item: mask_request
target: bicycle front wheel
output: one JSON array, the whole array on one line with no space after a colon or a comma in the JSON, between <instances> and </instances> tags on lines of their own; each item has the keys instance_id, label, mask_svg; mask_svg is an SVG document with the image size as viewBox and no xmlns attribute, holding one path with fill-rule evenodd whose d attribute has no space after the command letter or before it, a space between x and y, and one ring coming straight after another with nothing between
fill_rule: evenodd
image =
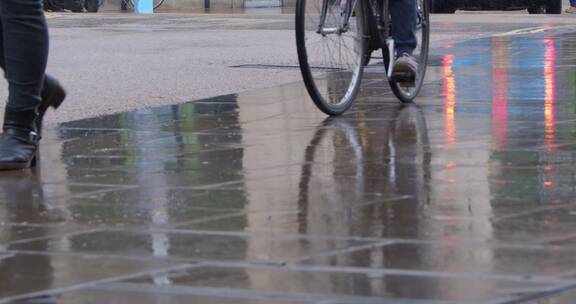
<instances>
[{"instance_id":1,"label":"bicycle front wheel","mask_svg":"<svg viewBox=\"0 0 576 304\"><path fill-rule=\"evenodd\" d=\"M328 115L339 115L346 111L351 105L358 92L363 72L363 60L367 48L366 21L366 12L364 0L356 0L356 6L352 15L349 19L348 26L344 32L336 29L341 29L345 19L347 2L352 0L298 0L296 8L296 40L300 69L307 90L317 107ZM321 24L323 9L325 13L325 21Z\"/></svg>"},{"instance_id":2,"label":"bicycle front wheel","mask_svg":"<svg viewBox=\"0 0 576 304\"><path fill-rule=\"evenodd\" d=\"M160 7L164 2L166 0L154 0L153 2L153 6L155 10L156 9Z\"/></svg>"},{"instance_id":3,"label":"bicycle front wheel","mask_svg":"<svg viewBox=\"0 0 576 304\"><path fill-rule=\"evenodd\" d=\"M398 82L393 79L389 80L390 85L393 92L398 99L405 103L412 102L417 96L420 91L424 81L428 59L428 58L430 23L429 12L429 0L417 0L417 17L415 34L418 44L412 55L416 58L418 65L418 71L417 71L414 83L410 83ZM387 49L383 49L383 56L385 59L385 65L387 71L389 63L388 57L389 58Z\"/></svg>"}]
</instances>

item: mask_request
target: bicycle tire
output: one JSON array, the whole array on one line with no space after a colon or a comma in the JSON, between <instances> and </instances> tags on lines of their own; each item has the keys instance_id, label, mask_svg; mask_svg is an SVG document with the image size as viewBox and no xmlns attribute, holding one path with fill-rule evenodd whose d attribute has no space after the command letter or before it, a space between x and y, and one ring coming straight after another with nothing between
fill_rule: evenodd
<instances>
[{"instance_id":1,"label":"bicycle tire","mask_svg":"<svg viewBox=\"0 0 576 304\"><path fill-rule=\"evenodd\" d=\"M352 104L358 92L362 78L364 57L368 43L366 34L367 26L364 0L357 0L354 17L350 17L350 35L338 34L331 34L323 35L316 32L319 22L319 16L323 0L302 0L297 0L295 21L296 25L296 41L300 70L307 90L314 103L320 110L329 115L339 115L345 112ZM339 14L342 10L341 0L324 0L331 2L328 9L332 15L327 16L326 28L330 22L337 24ZM334 56L337 51L339 57ZM343 62L335 62L339 59Z\"/></svg>"},{"instance_id":2,"label":"bicycle tire","mask_svg":"<svg viewBox=\"0 0 576 304\"><path fill-rule=\"evenodd\" d=\"M297 223L301 224L299 231L305 233L308 214L313 202L316 211L323 201L312 197L318 193L314 189L324 188L335 189L329 193L331 208L337 199L345 203L365 198L367 194L376 192L389 194L390 196L408 195L422 203L429 203L429 186L431 171L430 167L431 161L430 143L425 115L417 104L399 104L382 112L366 110L360 110L361 116L368 120L359 120L352 117L329 117L319 124L305 148L298 186L298 208L303 212ZM386 116L386 125L381 124L382 115ZM378 160L377 164L372 162Z\"/></svg>"},{"instance_id":3,"label":"bicycle tire","mask_svg":"<svg viewBox=\"0 0 576 304\"><path fill-rule=\"evenodd\" d=\"M154 9L156 9L160 7L164 2L166 0L154 0Z\"/></svg>"},{"instance_id":4,"label":"bicycle tire","mask_svg":"<svg viewBox=\"0 0 576 304\"><path fill-rule=\"evenodd\" d=\"M413 101L418 95L422 87L425 77L428 60L429 44L430 22L429 13L430 15L429 0L417 0L418 10L418 18L416 35L418 40L418 45L413 55L417 58L418 64L418 69L415 81L413 86L408 86L404 83L398 82L393 79L389 79L389 83L394 94L399 100L405 103L413 102ZM388 49L383 49L383 54L385 67L387 71L389 64Z\"/></svg>"},{"instance_id":5,"label":"bicycle tire","mask_svg":"<svg viewBox=\"0 0 576 304\"><path fill-rule=\"evenodd\" d=\"M103 4L104 0L86 0L85 3L85 8L87 12L93 13L97 13L99 9Z\"/></svg>"},{"instance_id":6,"label":"bicycle tire","mask_svg":"<svg viewBox=\"0 0 576 304\"><path fill-rule=\"evenodd\" d=\"M164 2L166 0L153 0L153 8L156 9L160 7ZM127 0L129 1L125 1L130 4L131 7L135 7L135 5L134 0Z\"/></svg>"}]
</instances>

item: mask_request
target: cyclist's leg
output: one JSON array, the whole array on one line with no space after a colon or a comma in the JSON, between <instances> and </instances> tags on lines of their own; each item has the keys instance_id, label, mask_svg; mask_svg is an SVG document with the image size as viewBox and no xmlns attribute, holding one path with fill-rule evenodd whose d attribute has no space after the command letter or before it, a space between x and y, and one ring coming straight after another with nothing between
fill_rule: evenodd
<instances>
[{"instance_id":1,"label":"cyclist's leg","mask_svg":"<svg viewBox=\"0 0 576 304\"><path fill-rule=\"evenodd\" d=\"M391 33L395 43L397 59L395 61L393 75L395 80L405 83L414 83L416 79L416 75L418 70L418 63L412 54L417 45L415 33L416 27L416 0L389 0L391 19Z\"/></svg>"},{"instance_id":2,"label":"cyclist's leg","mask_svg":"<svg viewBox=\"0 0 576 304\"><path fill-rule=\"evenodd\" d=\"M415 36L416 24L416 13L417 9L415 0L389 0L389 6L391 17L391 33L395 43L398 56L400 56L405 53L412 54L412 51L417 47L417 41Z\"/></svg>"}]
</instances>

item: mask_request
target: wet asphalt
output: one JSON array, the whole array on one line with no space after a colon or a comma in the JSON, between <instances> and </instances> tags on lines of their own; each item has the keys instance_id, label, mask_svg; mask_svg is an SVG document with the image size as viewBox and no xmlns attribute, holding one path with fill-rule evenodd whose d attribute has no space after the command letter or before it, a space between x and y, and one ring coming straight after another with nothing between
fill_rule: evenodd
<instances>
[{"instance_id":1,"label":"wet asphalt","mask_svg":"<svg viewBox=\"0 0 576 304\"><path fill-rule=\"evenodd\" d=\"M390 92L377 61L369 68L354 106L342 117L328 118L315 108L300 82L258 90L68 122L45 131L39 168L0 174L0 303L268 303L346 304L367 303L447 304L452 303L574 303L576 296L576 220L576 34L573 28L550 29L522 34L502 35L442 45L432 50L428 80L415 104L400 104Z\"/></svg>"}]
</instances>

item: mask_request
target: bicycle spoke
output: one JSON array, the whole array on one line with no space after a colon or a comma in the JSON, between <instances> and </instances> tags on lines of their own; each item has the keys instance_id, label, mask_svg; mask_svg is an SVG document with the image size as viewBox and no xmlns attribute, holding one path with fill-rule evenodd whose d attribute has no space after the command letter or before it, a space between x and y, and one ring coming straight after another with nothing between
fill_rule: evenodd
<instances>
[{"instance_id":1,"label":"bicycle spoke","mask_svg":"<svg viewBox=\"0 0 576 304\"><path fill-rule=\"evenodd\" d=\"M298 46L302 72L308 89L315 103L324 111L329 114L339 114L349 106L355 95L359 85L362 67L361 60L365 42L363 28L358 26L357 17L349 17L349 27L344 31L340 30L346 22L346 8L349 0L334 1L326 0L298 0L300 4L306 3L299 6L298 16L304 20L304 24L300 24L302 32L296 34L304 37L302 44ZM322 13L323 1L331 1L324 6L326 14L319 34L318 29Z\"/></svg>"}]
</instances>

